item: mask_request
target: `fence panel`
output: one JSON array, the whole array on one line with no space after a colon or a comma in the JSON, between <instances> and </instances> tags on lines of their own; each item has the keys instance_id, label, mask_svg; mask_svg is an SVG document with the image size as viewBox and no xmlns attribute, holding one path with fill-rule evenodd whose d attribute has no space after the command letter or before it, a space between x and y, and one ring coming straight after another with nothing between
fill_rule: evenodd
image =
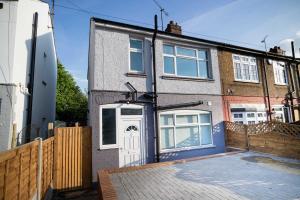
<instances>
[{"instance_id":1,"label":"fence panel","mask_svg":"<svg viewBox=\"0 0 300 200\"><path fill-rule=\"evenodd\" d=\"M251 125L242 125L236 124L232 122L225 122L226 134L226 142L227 146L242 148L244 146L248 146L248 149L267 153L271 153L276 155L294 158L300 159L300 126L298 125L284 123L280 122L273 121L271 122L267 122Z\"/></svg>"},{"instance_id":2,"label":"fence panel","mask_svg":"<svg viewBox=\"0 0 300 200\"><path fill-rule=\"evenodd\" d=\"M49 138L44 141L43 140L42 147L43 151L42 158L43 162L42 167L42 186L41 188L42 198L44 198L46 193L48 189L51 185L53 178L53 170L54 152L53 154L54 148L54 137L50 137L52 138Z\"/></svg>"},{"instance_id":3,"label":"fence panel","mask_svg":"<svg viewBox=\"0 0 300 200\"><path fill-rule=\"evenodd\" d=\"M36 194L37 190L37 181L36 179L38 171L38 141L33 141L33 142L26 144L14 149L0 153L0 199L6 199L4 200L15 199L31 199Z\"/></svg>"},{"instance_id":4,"label":"fence panel","mask_svg":"<svg viewBox=\"0 0 300 200\"><path fill-rule=\"evenodd\" d=\"M92 178L92 174L91 141L91 127L66 127L64 128L55 128L54 155L54 188L58 190L74 189L81 188L87 188L91 186Z\"/></svg>"}]
</instances>

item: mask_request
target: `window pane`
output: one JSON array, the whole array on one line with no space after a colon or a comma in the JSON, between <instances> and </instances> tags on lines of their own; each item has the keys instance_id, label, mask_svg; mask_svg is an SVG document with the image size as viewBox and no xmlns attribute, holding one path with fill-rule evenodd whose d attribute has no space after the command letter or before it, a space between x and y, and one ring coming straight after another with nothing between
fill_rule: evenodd
<instances>
[{"instance_id":1,"label":"window pane","mask_svg":"<svg viewBox=\"0 0 300 200\"><path fill-rule=\"evenodd\" d=\"M176 147L186 147L195 146L199 146L200 142L199 141L199 133L198 126L194 127L182 127L176 128Z\"/></svg>"},{"instance_id":2,"label":"window pane","mask_svg":"<svg viewBox=\"0 0 300 200\"><path fill-rule=\"evenodd\" d=\"M162 128L161 131L161 139L160 137L161 145L161 149L167 149L174 148L174 132L173 128Z\"/></svg>"},{"instance_id":3,"label":"window pane","mask_svg":"<svg viewBox=\"0 0 300 200\"><path fill-rule=\"evenodd\" d=\"M210 123L211 119L211 118L210 114L200 114L200 123Z\"/></svg>"},{"instance_id":4,"label":"window pane","mask_svg":"<svg viewBox=\"0 0 300 200\"><path fill-rule=\"evenodd\" d=\"M166 54L174 55L174 47L170 45L163 45L163 53Z\"/></svg>"},{"instance_id":5,"label":"window pane","mask_svg":"<svg viewBox=\"0 0 300 200\"><path fill-rule=\"evenodd\" d=\"M133 71L137 71L142 72L143 70L142 57L142 53L138 52L130 52L130 69Z\"/></svg>"},{"instance_id":6,"label":"window pane","mask_svg":"<svg viewBox=\"0 0 300 200\"><path fill-rule=\"evenodd\" d=\"M116 110L114 109L102 109L102 143L103 145L116 144Z\"/></svg>"},{"instance_id":7,"label":"window pane","mask_svg":"<svg viewBox=\"0 0 300 200\"><path fill-rule=\"evenodd\" d=\"M167 73L171 74L175 74L174 58L173 57L169 57L165 56L164 59L164 72Z\"/></svg>"},{"instance_id":8,"label":"window pane","mask_svg":"<svg viewBox=\"0 0 300 200\"><path fill-rule=\"evenodd\" d=\"M236 79L242 79L242 76L241 67L240 63L235 63L235 75Z\"/></svg>"},{"instance_id":9,"label":"window pane","mask_svg":"<svg viewBox=\"0 0 300 200\"><path fill-rule=\"evenodd\" d=\"M197 77L197 61L192 59L177 58L177 75L184 76L188 76Z\"/></svg>"},{"instance_id":10,"label":"window pane","mask_svg":"<svg viewBox=\"0 0 300 200\"><path fill-rule=\"evenodd\" d=\"M207 51L205 50L199 50L198 53L198 58L203 60L207 60Z\"/></svg>"},{"instance_id":11,"label":"window pane","mask_svg":"<svg viewBox=\"0 0 300 200\"><path fill-rule=\"evenodd\" d=\"M126 108L122 108L121 111L121 115L142 115L142 109L138 109Z\"/></svg>"},{"instance_id":12,"label":"window pane","mask_svg":"<svg viewBox=\"0 0 300 200\"><path fill-rule=\"evenodd\" d=\"M130 48L142 49L142 41L138 40L130 39Z\"/></svg>"},{"instance_id":13,"label":"window pane","mask_svg":"<svg viewBox=\"0 0 300 200\"><path fill-rule=\"evenodd\" d=\"M206 61L199 61L199 74L200 72L199 76L205 78L209 77L208 76L208 62Z\"/></svg>"},{"instance_id":14,"label":"window pane","mask_svg":"<svg viewBox=\"0 0 300 200\"><path fill-rule=\"evenodd\" d=\"M161 115L160 118L160 125L174 125L173 119L173 115Z\"/></svg>"},{"instance_id":15,"label":"window pane","mask_svg":"<svg viewBox=\"0 0 300 200\"><path fill-rule=\"evenodd\" d=\"M196 51L192 49L188 49L180 47L177 47L177 55L181 55L188 56L196 57Z\"/></svg>"},{"instance_id":16,"label":"window pane","mask_svg":"<svg viewBox=\"0 0 300 200\"><path fill-rule=\"evenodd\" d=\"M202 137L201 141L202 139L201 144L203 145L212 144L211 131L211 126L207 125L208 126L201 126L201 139Z\"/></svg>"},{"instance_id":17,"label":"window pane","mask_svg":"<svg viewBox=\"0 0 300 200\"><path fill-rule=\"evenodd\" d=\"M197 123L198 121L198 119L197 115L176 115L176 124L184 124L193 123Z\"/></svg>"}]
</instances>

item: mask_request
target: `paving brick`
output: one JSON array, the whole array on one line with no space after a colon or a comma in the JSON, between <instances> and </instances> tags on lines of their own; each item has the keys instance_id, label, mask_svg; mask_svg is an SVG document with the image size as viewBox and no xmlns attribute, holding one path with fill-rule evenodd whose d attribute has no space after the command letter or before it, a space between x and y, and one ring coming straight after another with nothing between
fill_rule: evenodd
<instances>
[{"instance_id":1,"label":"paving brick","mask_svg":"<svg viewBox=\"0 0 300 200\"><path fill-rule=\"evenodd\" d=\"M238 200L243 199L261 199L265 200L284 199L295 199L300 198L300 160L285 159L264 154L248 152L239 154L194 161L170 165L168 164L160 166L148 167L134 171L129 170L122 172L115 172L109 175L111 179L112 184L116 191L118 198L123 200L132 199L136 199L140 200L147 199L156 200L205 199L210 200L215 199L219 200L228 199ZM254 160L253 162L243 159L246 157L256 157L254 156L266 157L270 157L275 160L286 163L286 168L276 166L276 162L272 163L260 163ZM292 166L297 167L293 169L288 168ZM293 163L291 166L288 163Z\"/></svg>"}]
</instances>

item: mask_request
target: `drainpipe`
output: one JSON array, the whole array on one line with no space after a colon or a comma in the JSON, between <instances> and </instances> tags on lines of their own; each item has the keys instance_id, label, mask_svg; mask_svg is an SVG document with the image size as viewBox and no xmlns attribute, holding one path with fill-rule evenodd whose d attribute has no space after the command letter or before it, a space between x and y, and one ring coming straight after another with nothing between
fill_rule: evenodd
<instances>
[{"instance_id":1,"label":"drainpipe","mask_svg":"<svg viewBox=\"0 0 300 200\"><path fill-rule=\"evenodd\" d=\"M266 69L265 58L263 58L263 77L265 81L265 84L262 84L265 86L266 96L267 96L268 110L267 116L268 121L271 121L272 120L271 113L270 97L269 95L268 82L266 73ZM266 52L266 56L267 58L267 54Z\"/></svg>"},{"instance_id":2,"label":"drainpipe","mask_svg":"<svg viewBox=\"0 0 300 200\"><path fill-rule=\"evenodd\" d=\"M299 91L300 83L298 65L299 64L295 64L293 69L293 66L292 69L294 77L295 92L297 101L298 119L299 121L300 119L300 113L299 96ZM291 41L292 56L294 61L296 61L295 56L294 41Z\"/></svg>"},{"instance_id":3,"label":"drainpipe","mask_svg":"<svg viewBox=\"0 0 300 200\"><path fill-rule=\"evenodd\" d=\"M32 38L31 55L30 72L29 76L30 76L29 82L27 87L28 87L29 94L28 99L27 118L27 126L30 126L32 121L32 110L33 98L34 80L35 64L36 50L37 34L38 18L38 14L36 11L34 14L34 19L32 30ZM26 131L25 136L25 141L28 142L30 141L30 131Z\"/></svg>"},{"instance_id":4,"label":"drainpipe","mask_svg":"<svg viewBox=\"0 0 300 200\"><path fill-rule=\"evenodd\" d=\"M160 157L159 152L160 154L159 134L158 114L157 105L158 105L157 100L157 91L156 72L156 61L155 46L155 42L157 34L158 29L157 20L157 15L155 15L154 20L154 31L152 39L152 52L153 70L153 81L154 103L154 112L155 130L155 137L154 137L156 144L156 161L159 162L160 162Z\"/></svg>"}]
</instances>

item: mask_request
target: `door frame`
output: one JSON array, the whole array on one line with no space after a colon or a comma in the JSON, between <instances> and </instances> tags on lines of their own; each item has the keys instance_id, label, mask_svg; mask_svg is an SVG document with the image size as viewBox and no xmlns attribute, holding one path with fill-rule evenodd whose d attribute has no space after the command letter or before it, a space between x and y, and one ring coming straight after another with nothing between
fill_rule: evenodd
<instances>
[{"instance_id":1,"label":"door frame","mask_svg":"<svg viewBox=\"0 0 300 200\"><path fill-rule=\"evenodd\" d=\"M123 129L125 128L123 122L138 121L140 122L140 135L139 139L140 145L140 163L141 165L146 164L146 147L145 132L144 123L144 119L143 115L139 116L121 116L120 119L119 128L118 126L119 132L118 133L120 143L119 144L119 167L123 167L125 166L121 166L121 146L122 142L121 142L123 138L121 138L122 136L122 132L126 130Z\"/></svg>"},{"instance_id":2,"label":"door frame","mask_svg":"<svg viewBox=\"0 0 300 200\"><path fill-rule=\"evenodd\" d=\"M141 134L140 141L142 164L146 164L147 156L147 147L148 147L146 135L145 120L145 109L144 105L130 104L106 104L104 105L100 105L99 108L99 144L100 150L103 149L120 149L120 128L122 128L122 123L120 122L124 119L141 119ZM112 108L116 109L116 144L110 145L102 145L102 109L106 109L104 108ZM121 115L121 108L137 108L142 109L142 115ZM119 165L120 163L120 158L119 160ZM119 155L119 150L118 153Z\"/></svg>"}]
</instances>

